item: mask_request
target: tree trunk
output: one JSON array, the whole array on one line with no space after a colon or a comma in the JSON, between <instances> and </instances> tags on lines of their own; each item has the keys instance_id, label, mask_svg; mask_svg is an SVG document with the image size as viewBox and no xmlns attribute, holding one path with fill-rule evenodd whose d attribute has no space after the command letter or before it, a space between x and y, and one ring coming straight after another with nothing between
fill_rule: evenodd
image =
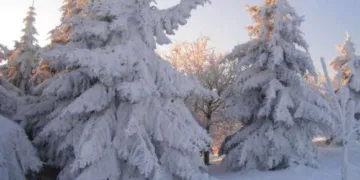
<instances>
[{"instance_id":1,"label":"tree trunk","mask_svg":"<svg viewBox=\"0 0 360 180\"><path fill-rule=\"evenodd\" d=\"M330 145L334 140L334 135L331 135L330 138L326 139L325 143L326 145Z\"/></svg>"},{"instance_id":2,"label":"tree trunk","mask_svg":"<svg viewBox=\"0 0 360 180\"><path fill-rule=\"evenodd\" d=\"M342 173L342 180L348 180L348 142L346 138L343 142L343 158Z\"/></svg>"},{"instance_id":3,"label":"tree trunk","mask_svg":"<svg viewBox=\"0 0 360 180\"><path fill-rule=\"evenodd\" d=\"M54 166L48 165L45 164L43 168L42 168L40 172L35 175L35 178L31 177L28 177L29 180L56 180L61 170L60 168Z\"/></svg>"},{"instance_id":4,"label":"tree trunk","mask_svg":"<svg viewBox=\"0 0 360 180\"><path fill-rule=\"evenodd\" d=\"M209 166L210 164L210 151L208 150L204 152L204 161L205 165Z\"/></svg>"},{"instance_id":5,"label":"tree trunk","mask_svg":"<svg viewBox=\"0 0 360 180\"><path fill-rule=\"evenodd\" d=\"M210 164L210 144L208 144L208 148L204 151L204 161L205 165L209 166ZM210 124L209 126L211 119L211 115L207 115L206 126L206 131L209 135L210 133Z\"/></svg>"}]
</instances>

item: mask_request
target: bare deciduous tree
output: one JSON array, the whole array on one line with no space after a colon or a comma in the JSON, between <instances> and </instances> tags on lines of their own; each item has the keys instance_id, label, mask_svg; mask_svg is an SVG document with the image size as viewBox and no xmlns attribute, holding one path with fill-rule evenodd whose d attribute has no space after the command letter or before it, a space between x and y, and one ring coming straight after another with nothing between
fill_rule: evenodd
<instances>
[{"instance_id":1,"label":"bare deciduous tree","mask_svg":"<svg viewBox=\"0 0 360 180\"><path fill-rule=\"evenodd\" d=\"M200 123L212 137L214 141L213 146L217 149L224 137L232 133L237 129L230 131L234 128L226 128L229 127L235 127L236 122L230 121L223 116L224 109L226 108L224 105L224 101L228 95L227 91L234 79L235 71L235 67L234 62L227 61L223 61L224 55L220 54L216 54L213 48L209 48L209 37L201 37L191 43L185 42L175 43L171 48L170 52L160 54L166 59L179 71L190 76L195 76L200 82L202 86L214 92L217 96L217 98L209 99L206 100L191 96L186 98L185 101L188 107L193 113ZM204 163L210 165L210 150L204 150Z\"/></svg>"},{"instance_id":2,"label":"bare deciduous tree","mask_svg":"<svg viewBox=\"0 0 360 180\"><path fill-rule=\"evenodd\" d=\"M324 59L322 57L321 61L323 70L326 78L325 88L325 92L331 97L330 106L331 104L334 110L333 114L334 113L333 117L335 117L336 125L337 129L335 131L339 132L338 138L342 141L343 155L343 162L341 172L341 180L348 180L348 164L349 166L348 157L349 145L359 139L352 138L360 129L360 124L355 118L355 113L356 115L355 109L359 108L359 102L354 101L351 97L350 92L349 86L342 84L344 79L343 80L344 75L342 73L343 68L338 68L338 76L337 80L339 89L336 94L335 91L332 87L332 84L328 74Z\"/></svg>"}]
</instances>

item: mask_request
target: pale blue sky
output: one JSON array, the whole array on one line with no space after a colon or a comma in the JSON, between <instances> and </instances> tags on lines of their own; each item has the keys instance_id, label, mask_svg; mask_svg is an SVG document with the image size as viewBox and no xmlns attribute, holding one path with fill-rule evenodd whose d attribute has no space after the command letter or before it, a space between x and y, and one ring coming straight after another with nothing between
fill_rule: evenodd
<instances>
[{"instance_id":1,"label":"pale blue sky","mask_svg":"<svg viewBox=\"0 0 360 180\"><path fill-rule=\"evenodd\" d=\"M323 56L328 60L339 53L335 49L335 45L341 43L345 35L345 31L349 32L352 37L354 42L358 44L358 54L360 54L360 0L289 0L300 15L304 15L306 19L302 27L306 39L310 45L310 49L315 65L319 68L319 56ZM246 42L249 38L244 26L251 24L248 14L244 9L245 4L253 5L262 3L262 0L212 0L212 4L201 7L192 13L192 17L187 25L181 28L172 39L179 41L192 41L201 35L209 36L211 39L211 45L221 51L230 51L235 44ZM14 40L18 40L21 35L21 30L23 27L22 19L24 18L27 8L31 5L32 0L0 0L0 43L12 46ZM36 21L36 26L39 32L38 38L41 46L47 43L48 32L59 23L59 19L61 14L59 10L63 0L36 0L35 7L38 15ZM178 2L180 0L157 0L159 7L167 7Z\"/></svg>"}]
</instances>

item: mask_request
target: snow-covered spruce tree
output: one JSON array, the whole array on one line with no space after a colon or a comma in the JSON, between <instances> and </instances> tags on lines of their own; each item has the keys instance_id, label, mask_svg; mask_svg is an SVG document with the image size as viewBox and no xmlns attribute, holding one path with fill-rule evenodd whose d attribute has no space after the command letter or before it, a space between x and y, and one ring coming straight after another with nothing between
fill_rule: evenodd
<instances>
[{"instance_id":1,"label":"snow-covered spruce tree","mask_svg":"<svg viewBox=\"0 0 360 180\"><path fill-rule=\"evenodd\" d=\"M34 36L38 34L34 26L35 18L35 14L34 10L35 10L33 6L31 6L28 11L26 18L24 19L25 27L23 30L24 34L21 38L21 40L15 47L8 59L7 66L9 70L8 74L7 74L9 82L13 84L28 93L29 87L29 81L32 75L33 70L35 69L38 64L37 51L38 49L37 40Z\"/></svg>"},{"instance_id":2,"label":"snow-covered spruce tree","mask_svg":"<svg viewBox=\"0 0 360 180\"><path fill-rule=\"evenodd\" d=\"M8 119L0 115L0 180L26 180L25 176L32 172L36 172L40 170L42 164L37 156L36 151L29 140L24 131L20 126Z\"/></svg>"},{"instance_id":3,"label":"snow-covered spruce tree","mask_svg":"<svg viewBox=\"0 0 360 180\"><path fill-rule=\"evenodd\" d=\"M360 56L355 55L355 44L353 43L349 34L346 34L345 40L342 45L338 45L337 48L342 54L341 56L337 56L331 61L330 66L339 73L341 74L341 79L342 83L338 85L340 88L340 85L347 86L349 90L349 95L351 100L358 104L360 101ZM342 142L341 138L336 138L341 136L341 122L337 127L333 139L337 144ZM355 108L355 119L360 120L360 108ZM360 129L357 132L357 139L360 139Z\"/></svg>"},{"instance_id":4,"label":"snow-covered spruce tree","mask_svg":"<svg viewBox=\"0 0 360 180\"><path fill-rule=\"evenodd\" d=\"M203 5L207 0L181 0L179 4L168 9L161 10L151 6L152 0L128 0L124 1L110 0L93 0L87 2L81 11L79 17L66 19L72 26L70 30L70 40L63 45L57 44L53 50L48 52L47 56L53 59L52 66L60 68L67 67L68 71L61 74L47 83L39 102L31 105L19 111L26 119L27 126L34 129L34 142L40 150L45 161L63 168L59 176L60 180L84 179L109 180L143 180L147 179L166 180L200 180L212 179L203 171L204 165L198 152L206 148L210 139L204 130L200 127L184 104L183 98L192 93L204 96L212 95L197 84L172 68L170 64L161 59L155 52L156 43L163 44L170 42L166 34L173 34L179 25L186 25L186 19L190 17L190 12L199 5Z\"/></svg>"},{"instance_id":5,"label":"snow-covered spruce tree","mask_svg":"<svg viewBox=\"0 0 360 180\"><path fill-rule=\"evenodd\" d=\"M316 165L317 151L312 141L313 136L332 127L331 116L326 113L330 111L328 103L319 93L315 93L304 81L302 77L307 71L315 75L313 63L307 51L308 47L299 28L303 20L286 0L266 0L264 6L247 7L255 24L248 28L252 39L246 43L238 46L226 57L229 59L238 60L237 66L237 77L233 86L232 95L228 100L230 107L227 113L230 117L240 120L244 126L237 132L229 138L222 148L222 152L228 152L222 164L230 170L237 170L253 168L264 170L274 170L287 167L294 164Z\"/></svg>"}]
</instances>

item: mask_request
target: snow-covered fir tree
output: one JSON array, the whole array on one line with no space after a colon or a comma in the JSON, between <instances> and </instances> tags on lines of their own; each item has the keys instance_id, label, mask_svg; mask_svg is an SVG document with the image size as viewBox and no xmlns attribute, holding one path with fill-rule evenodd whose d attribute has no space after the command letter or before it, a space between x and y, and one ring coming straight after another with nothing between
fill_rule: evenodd
<instances>
[{"instance_id":1,"label":"snow-covered fir tree","mask_svg":"<svg viewBox=\"0 0 360 180\"><path fill-rule=\"evenodd\" d=\"M39 102L24 107L18 111L25 118L24 125L33 131L34 142L41 151L41 155L46 162L61 167L60 180L85 180L89 179L106 180L143 180L147 179L166 180L179 180L212 179L205 171L199 152L207 147L210 139L204 130L200 127L184 104L183 98L191 94L210 97L210 93L202 88L199 84L176 71L155 53L156 44L163 44L171 42L166 34L171 34L190 17L190 12L198 6L204 4L207 0L181 0L179 4L168 9L158 9L152 5L153 0L93 0L87 2L76 17L65 18L64 21L71 23L69 42L57 44L46 55L53 60L50 64L56 68L68 68L57 77L47 82Z\"/></svg>"},{"instance_id":2,"label":"snow-covered fir tree","mask_svg":"<svg viewBox=\"0 0 360 180\"><path fill-rule=\"evenodd\" d=\"M26 17L24 20L25 26L26 27L22 30L24 34L21 38L20 42L16 43L15 48L12 52L8 59L7 66L9 70L7 75L9 81L13 84L26 92L30 89L29 81L32 76L33 71L38 64L37 50L38 50L37 40L34 36L38 34L34 25L36 12L35 14L34 10L35 10L33 6L30 6Z\"/></svg>"},{"instance_id":3,"label":"snow-covered fir tree","mask_svg":"<svg viewBox=\"0 0 360 180\"><path fill-rule=\"evenodd\" d=\"M26 176L32 172L36 172L40 170L42 164L38 157L35 149L29 140L24 131L19 125L4 117L0 115L0 180L27 180Z\"/></svg>"},{"instance_id":4,"label":"snow-covered fir tree","mask_svg":"<svg viewBox=\"0 0 360 180\"><path fill-rule=\"evenodd\" d=\"M333 126L331 116L326 113L330 111L328 103L319 93L315 93L304 81L302 77L307 71L315 76L313 63L307 50L308 46L299 28L303 20L286 0L266 0L263 6L246 7L254 22L253 26L247 27L252 38L249 42L236 46L226 58L238 61L237 66L237 77L233 86L232 95L228 100L229 109L227 113L230 117L238 119L243 123L243 127L231 137L227 138L227 142L222 146L222 151L228 153L222 163L230 170L239 170L253 168L264 170L273 170L287 167L295 164L316 165L317 151L312 141L313 136Z\"/></svg>"},{"instance_id":5,"label":"snow-covered fir tree","mask_svg":"<svg viewBox=\"0 0 360 180\"><path fill-rule=\"evenodd\" d=\"M342 85L347 86L349 90L349 98L357 104L360 103L360 56L355 54L356 49L355 48L355 44L353 43L349 34L346 34L345 40L344 40L343 44L337 46L338 51L342 53L342 55L336 57L330 62L330 66L336 71L341 74L341 79L343 83L338 86ZM341 142L341 138L337 138L338 136L341 137L341 133L342 129L341 124L339 122L337 130L334 137L335 142ZM355 108L355 119L360 120L360 108ZM360 141L360 130L357 131L358 137L357 137Z\"/></svg>"}]
</instances>

